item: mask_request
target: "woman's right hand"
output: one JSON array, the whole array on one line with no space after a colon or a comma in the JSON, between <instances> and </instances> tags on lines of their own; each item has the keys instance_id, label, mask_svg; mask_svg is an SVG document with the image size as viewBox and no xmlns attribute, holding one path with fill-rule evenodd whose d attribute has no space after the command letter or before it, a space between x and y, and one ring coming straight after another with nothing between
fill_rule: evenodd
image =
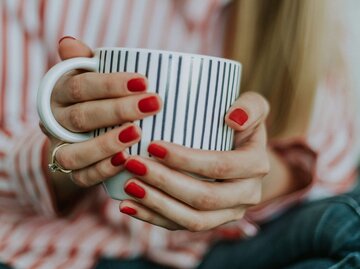
<instances>
[{"instance_id":1,"label":"woman's right hand","mask_svg":"<svg viewBox=\"0 0 360 269\"><path fill-rule=\"evenodd\" d=\"M120 172L127 156L124 150L140 140L141 130L132 122L157 113L161 108L162 102L158 95L151 93L146 93L147 85L147 79L142 75L134 73L118 73L104 74L77 70L63 76L55 86L51 99L51 106L55 118L62 126L74 132L87 132L98 128L123 125L99 136L84 142L67 145L60 148L56 153L55 159L63 168L73 170L71 177L75 184L82 187L88 187L96 184ZM79 41L69 38L63 38L59 43L59 54L62 60L77 57L92 57L91 49ZM49 154L62 142L47 133L50 139Z\"/></svg>"}]
</instances>

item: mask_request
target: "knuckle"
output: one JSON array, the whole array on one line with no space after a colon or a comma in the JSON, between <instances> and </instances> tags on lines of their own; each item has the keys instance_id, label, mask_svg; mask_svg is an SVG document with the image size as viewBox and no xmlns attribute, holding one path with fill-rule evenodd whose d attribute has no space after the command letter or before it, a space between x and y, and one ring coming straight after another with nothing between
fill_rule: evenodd
<instances>
[{"instance_id":1,"label":"knuckle","mask_svg":"<svg viewBox=\"0 0 360 269\"><path fill-rule=\"evenodd\" d=\"M121 121L123 121L129 118L128 116L127 118L127 113L125 105L123 103L119 104L121 103L116 103L114 111L116 118L120 120Z\"/></svg>"},{"instance_id":2,"label":"knuckle","mask_svg":"<svg viewBox=\"0 0 360 269\"><path fill-rule=\"evenodd\" d=\"M105 136L102 137L96 140L96 146L102 155L105 156L111 155L116 153L119 149L113 146L112 139L108 139L105 134ZM101 139L102 138L104 139Z\"/></svg>"},{"instance_id":3,"label":"knuckle","mask_svg":"<svg viewBox=\"0 0 360 269\"><path fill-rule=\"evenodd\" d=\"M168 179L162 172L161 174L159 173L155 179L149 179L152 180L151 184L158 189L164 189L164 185L165 187L168 180Z\"/></svg>"},{"instance_id":4,"label":"knuckle","mask_svg":"<svg viewBox=\"0 0 360 269\"><path fill-rule=\"evenodd\" d=\"M165 205L164 205L163 201L157 202L153 202L149 201L149 206L153 211L158 212L162 212L164 210L170 210L167 208L164 209Z\"/></svg>"},{"instance_id":5,"label":"knuckle","mask_svg":"<svg viewBox=\"0 0 360 269\"><path fill-rule=\"evenodd\" d=\"M218 159L211 165L210 172L212 177L214 178L221 179L226 178L226 175L230 172L232 168L229 161L225 159Z\"/></svg>"},{"instance_id":6,"label":"knuckle","mask_svg":"<svg viewBox=\"0 0 360 269\"><path fill-rule=\"evenodd\" d=\"M205 231L206 229L205 223L199 218L194 218L186 224L186 227L189 231L194 232L198 232Z\"/></svg>"},{"instance_id":7,"label":"knuckle","mask_svg":"<svg viewBox=\"0 0 360 269\"><path fill-rule=\"evenodd\" d=\"M71 178L74 183L78 186L84 188L91 186L91 185L83 174L83 173L78 172L74 172L71 174Z\"/></svg>"},{"instance_id":8,"label":"knuckle","mask_svg":"<svg viewBox=\"0 0 360 269\"><path fill-rule=\"evenodd\" d=\"M80 107L76 105L70 109L68 117L69 122L72 128L76 131L86 131L85 126L85 118L83 114L84 114Z\"/></svg>"},{"instance_id":9,"label":"knuckle","mask_svg":"<svg viewBox=\"0 0 360 269\"><path fill-rule=\"evenodd\" d=\"M104 90L105 88L106 92L110 93L114 91L117 87L117 80L115 80L115 79L111 77L107 77L107 79L104 79L103 82Z\"/></svg>"},{"instance_id":10,"label":"knuckle","mask_svg":"<svg viewBox=\"0 0 360 269\"><path fill-rule=\"evenodd\" d=\"M236 208L238 209L234 209L234 216L233 221L235 221L239 220L243 218L245 214L245 209L243 208Z\"/></svg>"},{"instance_id":11,"label":"knuckle","mask_svg":"<svg viewBox=\"0 0 360 269\"><path fill-rule=\"evenodd\" d=\"M248 186L248 203L253 205L258 204L261 202L262 196L262 181L259 179L255 180L252 180Z\"/></svg>"},{"instance_id":12,"label":"knuckle","mask_svg":"<svg viewBox=\"0 0 360 269\"><path fill-rule=\"evenodd\" d=\"M270 163L267 156L263 157L265 158L261 158L259 160L261 159L261 162L257 163L256 169L257 173L257 176L262 177L266 176L270 171Z\"/></svg>"},{"instance_id":13,"label":"knuckle","mask_svg":"<svg viewBox=\"0 0 360 269\"><path fill-rule=\"evenodd\" d=\"M76 167L76 162L74 158L70 155L66 154L59 150L56 154L56 160L60 165L61 166L65 169L74 169L72 168Z\"/></svg>"},{"instance_id":14,"label":"knuckle","mask_svg":"<svg viewBox=\"0 0 360 269\"><path fill-rule=\"evenodd\" d=\"M79 76L74 76L70 78L68 82L69 84L69 94L71 98L75 101L79 101L82 100L82 91L83 79Z\"/></svg>"},{"instance_id":15,"label":"knuckle","mask_svg":"<svg viewBox=\"0 0 360 269\"><path fill-rule=\"evenodd\" d=\"M250 100L255 103L259 104L262 108L264 112L264 115L267 116L270 110L270 105L268 101L265 97L260 94L256 92L246 92L245 95L247 95Z\"/></svg>"},{"instance_id":16,"label":"knuckle","mask_svg":"<svg viewBox=\"0 0 360 269\"><path fill-rule=\"evenodd\" d=\"M96 174L98 175L98 179L101 180L111 177L113 175L109 168L102 162L100 162L95 165Z\"/></svg>"},{"instance_id":17,"label":"knuckle","mask_svg":"<svg viewBox=\"0 0 360 269\"><path fill-rule=\"evenodd\" d=\"M216 195L211 191L206 191L208 192L205 192L197 198L194 200L193 205L196 208L200 210L213 210L217 207L217 203L218 204Z\"/></svg>"}]
</instances>

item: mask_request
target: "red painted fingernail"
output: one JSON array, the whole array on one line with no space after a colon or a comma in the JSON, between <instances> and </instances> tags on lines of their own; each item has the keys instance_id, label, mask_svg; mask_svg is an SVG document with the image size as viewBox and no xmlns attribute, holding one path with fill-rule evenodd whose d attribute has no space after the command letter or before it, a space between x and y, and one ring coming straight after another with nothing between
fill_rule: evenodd
<instances>
[{"instance_id":1,"label":"red painted fingernail","mask_svg":"<svg viewBox=\"0 0 360 269\"><path fill-rule=\"evenodd\" d=\"M248 114L243 110L239 108L237 109L236 109L230 113L229 118L230 119L238 124L242 126L243 125L247 122L248 118Z\"/></svg>"},{"instance_id":2,"label":"red painted fingernail","mask_svg":"<svg viewBox=\"0 0 360 269\"><path fill-rule=\"evenodd\" d=\"M119 166L123 164L126 160L125 155L121 152L117 153L111 158L111 164L114 166Z\"/></svg>"},{"instance_id":3,"label":"red painted fingernail","mask_svg":"<svg viewBox=\"0 0 360 269\"><path fill-rule=\"evenodd\" d=\"M70 39L75 40L77 39L71 36L63 36L63 37L59 39L58 44L59 44L65 39Z\"/></svg>"},{"instance_id":4,"label":"red painted fingernail","mask_svg":"<svg viewBox=\"0 0 360 269\"><path fill-rule=\"evenodd\" d=\"M134 79L130 79L127 83L127 87L129 91L134 92L138 92L145 91L146 89L146 83L144 78L132 78Z\"/></svg>"},{"instance_id":5,"label":"red painted fingernail","mask_svg":"<svg viewBox=\"0 0 360 269\"><path fill-rule=\"evenodd\" d=\"M159 145L155 144L150 144L148 148L148 152L152 155L159 158L164 158L166 155L167 154L167 150L163 147Z\"/></svg>"},{"instance_id":6,"label":"red painted fingernail","mask_svg":"<svg viewBox=\"0 0 360 269\"><path fill-rule=\"evenodd\" d=\"M144 176L146 174L147 170L146 166L142 163L136 160L132 159L133 160L129 160L125 165L125 168L130 172L137 175L142 176Z\"/></svg>"},{"instance_id":7,"label":"red painted fingernail","mask_svg":"<svg viewBox=\"0 0 360 269\"><path fill-rule=\"evenodd\" d=\"M145 98L139 101L138 106L140 111L144 113L146 113L153 112L158 110L160 106L159 105L158 98L155 96L151 96L146 98Z\"/></svg>"},{"instance_id":8,"label":"red painted fingernail","mask_svg":"<svg viewBox=\"0 0 360 269\"><path fill-rule=\"evenodd\" d=\"M135 183L134 182L130 182L125 188L125 192L128 194L137 198L143 198L145 195L145 190L141 187Z\"/></svg>"},{"instance_id":9,"label":"red painted fingernail","mask_svg":"<svg viewBox=\"0 0 360 269\"><path fill-rule=\"evenodd\" d=\"M123 214L134 215L138 212L133 208L129 207L125 206L125 207L120 208L120 212L125 213Z\"/></svg>"},{"instance_id":10,"label":"red painted fingernail","mask_svg":"<svg viewBox=\"0 0 360 269\"><path fill-rule=\"evenodd\" d=\"M139 136L135 127L134 126L130 126L120 132L119 136L119 140L123 143L127 143L131 141L136 140Z\"/></svg>"}]
</instances>

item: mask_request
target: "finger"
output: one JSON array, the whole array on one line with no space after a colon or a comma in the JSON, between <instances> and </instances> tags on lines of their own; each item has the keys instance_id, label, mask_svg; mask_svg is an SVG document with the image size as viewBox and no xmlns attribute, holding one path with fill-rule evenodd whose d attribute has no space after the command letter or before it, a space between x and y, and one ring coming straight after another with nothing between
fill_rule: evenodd
<instances>
[{"instance_id":1,"label":"finger","mask_svg":"<svg viewBox=\"0 0 360 269\"><path fill-rule=\"evenodd\" d=\"M84 142L67 145L59 149L56 153L55 158L60 165L66 169L77 170L88 166L126 149L140 140L141 131L140 128L132 124L127 124L107 132L102 135Z\"/></svg>"},{"instance_id":2,"label":"finger","mask_svg":"<svg viewBox=\"0 0 360 269\"><path fill-rule=\"evenodd\" d=\"M81 102L92 100L121 97L145 92L147 88L147 81L146 77L140 74L132 73L116 73L102 74L91 72L87 72L76 75L70 77L61 84L57 82L53 94L53 100L58 103L66 105Z\"/></svg>"},{"instance_id":3,"label":"finger","mask_svg":"<svg viewBox=\"0 0 360 269\"><path fill-rule=\"evenodd\" d=\"M100 161L88 167L78 170L73 171L71 174L71 178L75 184L81 187L89 187L97 184L115 175L124 170L123 164L128 156L125 152L119 152L113 156Z\"/></svg>"},{"instance_id":4,"label":"finger","mask_svg":"<svg viewBox=\"0 0 360 269\"><path fill-rule=\"evenodd\" d=\"M185 203L198 210L215 210L235 207L243 204L252 205L259 203L261 199L261 179L250 179L234 180L223 182L211 182L199 180L169 168L159 163L148 159L137 157L130 157L125 164L126 169L144 182L158 189L172 197Z\"/></svg>"},{"instance_id":5,"label":"finger","mask_svg":"<svg viewBox=\"0 0 360 269\"><path fill-rule=\"evenodd\" d=\"M225 121L229 127L237 131L241 132L259 125L259 123L263 122L267 116L269 111L269 106L267 101L260 95L256 93L252 92L246 92L239 97L232 105L228 111L225 117Z\"/></svg>"},{"instance_id":6,"label":"finger","mask_svg":"<svg viewBox=\"0 0 360 269\"><path fill-rule=\"evenodd\" d=\"M184 228L155 212L149 209L134 201L129 200L125 200L120 203L119 208L122 213L129 215L135 218L146 222L155 225L165 228L169 230L183 230Z\"/></svg>"},{"instance_id":7,"label":"finger","mask_svg":"<svg viewBox=\"0 0 360 269\"><path fill-rule=\"evenodd\" d=\"M264 149L268 148L267 147L267 134L266 127L264 123L263 123L251 129L248 129L242 132L235 132L234 137L234 149L236 150L240 150L245 147L258 147Z\"/></svg>"},{"instance_id":8,"label":"finger","mask_svg":"<svg viewBox=\"0 0 360 269\"><path fill-rule=\"evenodd\" d=\"M64 60L76 57L90 57L94 56L92 51L87 45L80 41L75 39L74 37L67 36L62 38L59 41L58 52L61 59Z\"/></svg>"},{"instance_id":9,"label":"finger","mask_svg":"<svg viewBox=\"0 0 360 269\"><path fill-rule=\"evenodd\" d=\"M216 179L228 179L251 178L261 177L268 172L267 154L265 149L258 145L254 145L251 149L245 148L240 150L226 151L213 151L194 149L163 141L154 141L148 146L148 151L151 155L164 164L177 170L182 170L209 178Z\"/></svg>"},{"instance_id":10,"label":"finger","mask_svg":"<svg viewBox=\"0 0 360 269\"><path fill-rule=\"evenodd\" d=\"M148 116L156 114L161 109L162 103L158 95L154 94L143 94L141 95L134 95L121 98L92 101L76 104L65 108L59 107L54 108L54 115L55 117L61 125L70 130L76 132L87 132L99 128L118 125L126 122L130 122L144 118Z\"/></svg>"},{"instance_id":11,"label":"finger","mask_svg":"<svg viewBox=\"0 0 360 269\"><path fill-rule=\"evenodd\" d=\"M143 196L133 196L136 202L137 202L153 211L154 211L177 224L191 231L195 232L208 230L214 227L218 226L227 222L239 219L243 216L245 210L241 207L237 208L224 209L215 211L198 211L181 202L176 200L160 191L136 179L130 179L125 186L125 191L130 195L134 194L137 195L142 192Z\"/></svg>"}]
</instances>

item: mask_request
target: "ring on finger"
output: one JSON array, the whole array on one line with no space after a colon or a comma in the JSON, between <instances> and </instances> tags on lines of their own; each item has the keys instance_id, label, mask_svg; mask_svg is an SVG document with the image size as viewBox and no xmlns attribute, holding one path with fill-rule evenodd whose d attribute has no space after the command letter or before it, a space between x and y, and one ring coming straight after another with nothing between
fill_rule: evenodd
<instances>
[{"instance_id":1,"label":"ring on finger","mask_svg":"<svg viewBox=\"0 0 360 269\"><path fill-rule=\"evenodd\" d=\"M51 162L48 166L51 172L53 173L57 172L61 172L67 174L71 173L72 171L73 170L63 168L57 161L55 156L57 151L64 146L69 145L69 143L63 143L61 144L60 144L53 149L51 157Z\"/></svg>"}]
</instances>

